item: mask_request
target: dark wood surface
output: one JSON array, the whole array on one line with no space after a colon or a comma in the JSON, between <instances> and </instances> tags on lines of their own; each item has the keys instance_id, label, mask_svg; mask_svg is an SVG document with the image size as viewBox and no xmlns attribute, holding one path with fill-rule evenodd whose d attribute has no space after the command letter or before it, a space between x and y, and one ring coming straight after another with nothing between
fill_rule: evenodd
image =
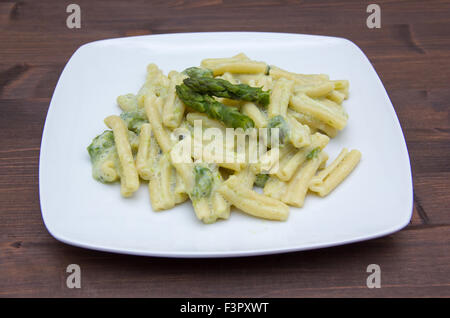
<instances>
[{"instance_id":1,"label":"dark wood surface","mask_svg":"<svg viewBox=\"0 0 450 318\"><path fill-rule=\"evenodd\" d=\"M344 296L349 297L450 296L449 246L450 240L450 126L449 122L450 80L450 1L380 0L382 25L380 29L367 29L365 22L367 17L366 8L371 1L255 0L151 1L56 1L0 1L0 296L55 296L194 297L289 297ZM326 35L344 37L353 41L366 53L383 81L401 122L409 150L414 181L414 211L411 224L403 230L387 237L351 245L311 251L259 257L224 259L168 259L118 255L81 249L60 243L50 236L43 223L40 212L38 186L38 164L41 135L50 99L61 71L73 52L82 44L99 39L136 35L196 31L270 31ZM74 2L81 6L82 28L71 30L66 27L66 6ZM66 265L79 264L82 270L82 289L66 288ZM373 263L380 264L382 273L380 289L367 289L366 284L366 266Z\"/></svg>"}]
</instances>

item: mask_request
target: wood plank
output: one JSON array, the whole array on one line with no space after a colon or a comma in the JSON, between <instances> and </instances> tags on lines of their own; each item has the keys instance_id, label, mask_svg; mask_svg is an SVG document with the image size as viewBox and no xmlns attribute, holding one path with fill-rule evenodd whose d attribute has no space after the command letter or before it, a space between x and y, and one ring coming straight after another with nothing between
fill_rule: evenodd
<instances>
[{"instance_id":1,"label":"wood plank","mask_svg":"<svg viewBox=\"0 0 450 318\"><path fill-rule=\"evenodd\" d=\"M36 235L28 239L19 237L0 243L0 268L9 274L2 283L1 295L26 296L53 296L122 297L154 296L165 297L312 297L316 296L337 297L341 296L354 297L450 296L450 284L448 266L450 259L448 248L450 237L450 226L413 228L379 239L346 246L304 252L258 257L223 259L173 259L134 257L90 251L64 245L47 236ZM82 287L79 291L65 288L65 267L71 263L79 264L82 272ZM378 264L381 268L381 289L367 289L366 284L367 274L366 269L369 264Z\"/></svg>"}]
</instances>

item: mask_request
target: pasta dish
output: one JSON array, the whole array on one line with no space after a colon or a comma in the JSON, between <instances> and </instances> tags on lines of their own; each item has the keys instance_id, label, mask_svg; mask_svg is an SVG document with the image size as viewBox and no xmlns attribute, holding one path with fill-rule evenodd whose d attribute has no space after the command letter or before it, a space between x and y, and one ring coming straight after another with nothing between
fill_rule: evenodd
<instances>
[{"instance_id":1,"label":"pasta dish","mask_svg":"<svg viewBox=\"0 0 450 318\"><path fill-rule=\"evenodd\" d=\"M303 207L307 194L323 197L332 192L354 169L360 160L361 152L345 148L328 164L327 144L347 125L348 116L342 104L349 96L349 82L345 80L331 80L326 74L305 74L295 73L258 61L254 61L242 53L229 58L205 58L199 67L190 67L181 72L171 71L167 76L154 64L148 64L145 83L137 93L121 95L116 99L122 114L105 117L104 122L109 129L97 136L87 148L92 164L92 177L103 183L120 182L122 197L130 197L146 182L153 211L167 210L190 199L197 218L205 223L213 223L220 219L228 219L232 206L252 216L273 220L286 221L289 215L289 206Z\"/></svg>"}]
</instances>

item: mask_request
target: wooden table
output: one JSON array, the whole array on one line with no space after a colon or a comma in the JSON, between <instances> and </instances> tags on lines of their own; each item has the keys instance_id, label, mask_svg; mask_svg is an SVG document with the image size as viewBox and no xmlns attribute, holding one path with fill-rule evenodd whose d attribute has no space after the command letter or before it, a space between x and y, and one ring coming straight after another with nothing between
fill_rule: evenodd
<instances>
[{"instance_id":1,"label":"wooden table","mask_svg":"<svg viewBox=\"0 0 450 318\"><path fill-rule=\"evenodd\" d=\"M81 8L81 29L67 29L66 24L66 6L74 1L41 1L0 1L0 296L83 296L242 297L339 297L450 296L449 246L450 240L450 127L449 123L450 77L450 1L377 1L381 8L381 29L368 29L366 7L372 1L254 0L249 1L213 0L191 1L98 1L76 0ZM38 188L38 164L41 136L48 105L60 73L71 55L80 45L94 40L135 35L199 31L270 31L326 35L344 37L353 41L366 53L380 76L394 105L405 134L411 160L414 183L414 213L410 225L400 232L378 239L351 245L311 251L269 256L227 259L169 259L118 255L81 249L60 243L48 234L41 217ZM66 288L66 267L74 262L82 268L82 289ZM366 287L367 266L373 263L381 265L381 289L370 289Z\"/></svg>"}]
</instances>

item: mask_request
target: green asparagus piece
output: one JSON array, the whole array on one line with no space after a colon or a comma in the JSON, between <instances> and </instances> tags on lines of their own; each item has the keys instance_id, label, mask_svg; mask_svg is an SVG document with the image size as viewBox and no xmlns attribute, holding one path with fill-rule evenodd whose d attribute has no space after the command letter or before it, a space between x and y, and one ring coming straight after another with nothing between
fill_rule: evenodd
<instances>
[{"instance_id":1,"label":"green asparagus piece","mask_svg":"<svg viewBox=\"0 0 450 318\"><path fill-rule=\"evenodd\" d=\"M140 132L141 127L144 123L148 123L148 121L145 113L141 110L137 110L135 111L130 111L122 112L120 115L121 119L126 123L129 130L135 132L133 133L139 134Z\"/></svg>"},{"instance_id":2,"label":"green asparagus piece","mask_svg":"<svg viewBox=\"0 0 450 318\"><path fill-rule=\"evenodd\" d=\"M92 163L97 162L106 153L112 150L115 145L114 136L112 130L106 130L101 134L95 137L92 142L87 148L87 150L91 159Z\"/></svg>"},{"instance_id":3,"label":"green asparagus piece","mask_svg":"<svg viewBox=\"0 0 450 318\"><path fill-rule=\"evenodd\" d=\"M114 134L112 130L107 130L95 137L91 143L87 148L92 164L92 174L93 178L103 183L108 183L116 181L118 177L118 170L115 163L119 160L115 143ZM133 153L136 153L138 146L138 136L132 131L128 130L128 139ZM114 167L110 167L105 169L104 164L108 162L112 162ZM112 174L111 170L116 171Z\"/></svg>"},{"instance_id":4,"label":"green asparagus piece","mask_svg":"<svg viewBox=\"0 0 450 318\"><path fill-rule=\"evenodd\" d=\"M279 145L283 145L288 141L289 137L289 125L281 115L280 115L273 117L269 120L267 128L268 128L268 144L270 147L271 139L271 128L278 128L279 130Z\"/></svg>"},{"instance_id":5,"label":"green asparagus piece","mask_svg":"<svg viewBox=\"0 0 450 318\"><path fill-rule=\"evenodd\" d=\"M104 170L103 165L106 161L110 161L114 162L117 158L118 160L115 144L113 132L111 130L107 130L93 139L92 143L87 147L88 152L91 160L92 166L92 175L94 179L103 183L107 183L115 181L117 177L117 173L111 173Z\"/></svg>"},{"instance_id":6,"label":"green asparagus piece","mask_svg":"<svg viewBox=\"0 0 450 318\"><path fill-rule=\"evenodd\" d=\"M310 151L306 157L307 160L310 160L318 156L318 155L321 150L321 148L319 147L314 148L312 151Z\"/></svg>"},{"instance_id":7,"label":"green asparagus piece","mask_svg":"<svg viewBox=\"0 0 450 318\"><path fill-rule=\"evenodd\" d=\"M183 83L198 93L205 94L237 100L241 100L258 103L262 106L268 106L270 99L270 91L264 91L260 88L256 87L252 87L246 84L233 84L223 79L206 77L197 77L195 76L184 79Z\"/></svg>"},{"instance_id":8,"label":"green asparagus piece","mask_svg":"<svg viewBox=\"0 0 450 318\"><path fill-rule=\"evenodd\" d=\"M204 77L213 78L213 73L211 70L197 67L192 67L185 69L182 73L187 75L190 77Z\"/></svg>"},{"instance_id":9,"label":"green asparagus piece","mask_svg":"<svg viewBox=\"0 0 450 318\"><path fill-rule=\"evenodd\" d=\"M191 194L194 199L209 197L211 193L214 181L213 174L209 168L197 165L194 167L195 185Z\"/></svg>"},{"instance_id":10,"label":"green asparagus piece","mask_svg":"<svg viewBox=\"0 0 450 318\"><path fill-rule=\"evenodd\" d=\"M269 178L269 175L267 174L257 174L254 182L255 186L262 188L264 187L266 183Z\"/></svg>"},{"instance_id":11,"label":"green asparagus piece","mask_svg":"<svg viewBox=\"0 0 450 318\"><path fill-rule=\"evenodd\" d=\"M219 102L209 95L202 95L194 91L184 84L176 85L176 91L179 98L188 106L200 112L205 113L210 117L222 121L227 127L240 128L246 129L254 127L254 123L251 118L241 113L235 108L226 106Z\"/></svg>"}]
</instances>

